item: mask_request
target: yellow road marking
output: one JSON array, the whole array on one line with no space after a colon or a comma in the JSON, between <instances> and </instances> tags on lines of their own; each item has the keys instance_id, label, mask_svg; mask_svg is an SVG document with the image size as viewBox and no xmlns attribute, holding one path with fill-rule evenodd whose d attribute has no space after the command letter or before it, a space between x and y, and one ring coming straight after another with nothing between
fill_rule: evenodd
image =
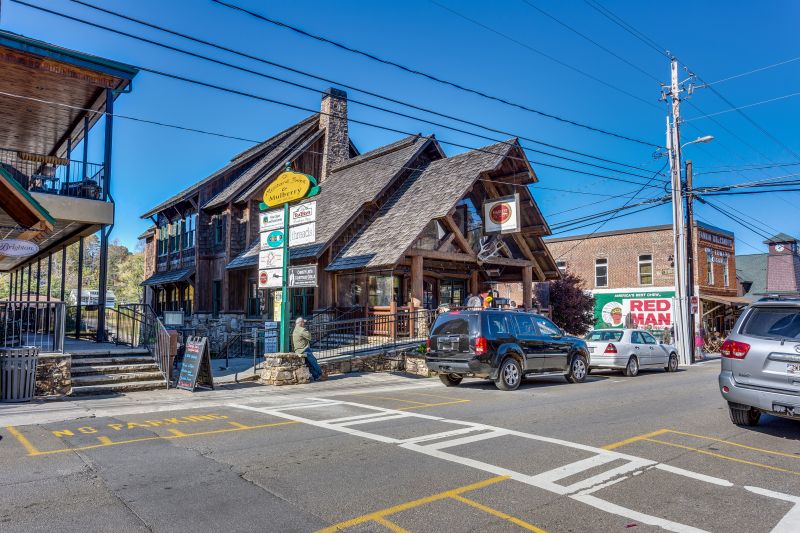
<instances>
[{"instance_id":1,"label":"yellow road marking","mask_svg":"<svg viewBox=\"0 0 800 533\"><path fill-rule=\"evenodd\" d=\"M103 444L112 444L113 442L109 437L105 436L99 436L101 437L97 437L98 441Z\"/></svg>"},{"instance_id":2,"label":"yellow road marking","mask_svg":"<svg viewBox=\"0 0 800 533\"><path fill-rule=\"evenodd\" d=\"M7 426L6 428L18 441L26 450L28 453L28 455L36 455L40 453L35 446L32 445L28 439L13 426Z\"/></svg>"},{"instance_id":3,"label":"yellow road marking","mask_svg":"<svg viewBox=\"0 0 800 533\"><path fill-rule=\"evenodd\" d=\"M380 519L385 519L385 517L426 504L454 497L465 492L471 491L486 487L511 478L508 476L497 476L479 482L454 489L411 501L378 511L338 523L326 528L320 530L316 533L332 533L346 529L363 523Z\"/></svg>"},{"instance_id":4,"label":"yellow road marking","mask_svg":"<svg viewBox=\"0 0 800 533\"><path fill-rule=\"evenodd\" d=\"M637 436L626 439L603 446L601 447L607 450L611 450L642 440L646 440L650 437L658 436L672 431L668 429L659 429L659 430Z\"/></svg>"},{"instance_id":5,"label":"yellow road marking","mask_svg":"<svg viewBox=\"0 0 800 533\"><path fill-rule=\"evenodd\" d=\"M237 427L192 433L184 433L180 435L170 435L146 437L100 444L79 447L40 451L35 448L28 442L28 456L34 456L47 455L99 448L109 446L114 446L141 442L161 440L167 440L199 436L218 434L241 431L288 425L298 424L301 422L293 421L287 421L240 428ZM16 437L18 433L27 443L27 439L18 432L15 433L9 429Z\"/></svg>"},{"instance_id":6,"label":"yellow road marking","mask_svg":"<svg viewBox=\"0 0 800 533\"><path fill-rule=\"evenodd\" d=\"M396 533L411 533L411 532L388 520L382 517L374 518L374 521L382 525L388 529Z\"/></svg>"},{"instance_id":7,"label":"yellow road marking","mask_svg":"<svg viewBox=\"0 0 800 533\"><path fill-rule=\"evenodd\" d=\"M800 476L800 472L764 464L719 454L705 450L683 445L655 439L647 438L642 440L692 451L722 459L749 465L776 471Z\"/></svg>"},{"instance_id":8,"label":"yellow road marking","mask_svg":"<svg viewBox=\"0 0 800 533\"><path fill-rule=\"evenodd\" d=\"M429 405L428 403L424 402L420 402L402 399L398 398L381 396L369 395L369 397L379 399L389 400L396 401L424 406L425 405Z\"/></svg>"},{"instance_id":9,"label":"yellow road marking","mask_svg":"<svg viewBox=\"0 0 800 533\"><path fill-rule=\"evenodd\" d=\"M546 533L545 531L527 522L512 516L459 495L453 495L451 498L469 505L489 514L493 515L508 521L525 529L537 533Z\"/></svg>"},{"instance_id":10,"label":"yellow road marking","mask_svg":"<svg viewBox=\"0 0 800 533\"><path fill-rule=\"evenodd\" d=\"M794 454L759 448L746 445L722 439L700 435L674 430L670 430L671 433L686 436L718 442L741 448L790 458L800 460L800 456Z\"/></svg>"},{"instance_id":11,"label":"yellow road marking","mask_svg":"<svg viewBox=\"0 0 800 533\"><path fill-rule=\"evenodd\" d=\"M455 400L459 398L455 398L448 396L431 394L429 393L423 393L414 391L412 392L414 395L421 396L426 396L441 399L451 400Z\"/></svg>"},{"instance_id":12,"label":"yellow road marking","mask_svg":"<svg viewBox=\"0 0 800 533\"><path fill-rule=\"evenodd\" d=\"M169 429L168 432L177 437L185 437L188 435L187 434L179 430L175 429Z\"/></svg>"},{"instance_id":13,"label":"yellow road marking","mask_svg":"<svg viewBox=\"0 0 800 533\"><path fill-rule=\"evenodd\" d=\"M428 404L424 404L420 405L401 408L395 410L402 411L423 408L433 407L449 405L457 404L461 403L470 402L470 400L458 400L454 401Z\"/></svg>"},{"instance_id":14,"label":"yellow road marking","mask_svg":"<svg viewBox=\"0 0 800 533\"><path fill-rule=\"evenodd\" d=\"M249 429L252 427L240 423L231 421L229 424L242 429Z\"/></svg>"}]
</instances>

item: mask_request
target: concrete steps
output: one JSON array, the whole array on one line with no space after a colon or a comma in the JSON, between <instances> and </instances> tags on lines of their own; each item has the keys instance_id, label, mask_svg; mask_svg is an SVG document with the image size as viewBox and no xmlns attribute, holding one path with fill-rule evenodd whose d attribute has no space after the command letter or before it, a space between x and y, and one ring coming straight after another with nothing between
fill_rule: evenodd
<instances>
[{"instance_id":1,"label":"concrete steps","mask_svg":"<svg viewBox=\"0 0 800 533\"><path fill-rule=\"evenodd\" d=\"M118 348L111 350L99 350L83 351L72 355L72 396L120 393L165 388L167 383L149 351L142 348Z\"/></svg>"}]
</instances>

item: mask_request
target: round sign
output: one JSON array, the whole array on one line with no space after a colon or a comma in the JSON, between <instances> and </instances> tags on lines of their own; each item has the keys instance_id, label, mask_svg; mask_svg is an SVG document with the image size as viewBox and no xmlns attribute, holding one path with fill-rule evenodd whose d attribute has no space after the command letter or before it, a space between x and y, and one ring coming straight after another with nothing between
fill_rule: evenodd
<instances>
[{"instance_id":1,"label":"round sign","mask_svg":"<svg viewBox=\"0 0 800 533\"><path fill-rule=\"evenodd\" d=\"M271 248L277 248L283 245L283 231L279 230L276 230L269 233L267 237L267 245Z\"/></svg>"},{"instance_id":2,"label":"round sign","mask_svg":"<svg viewBox=\"0 0 800 533\"><path fill-rule=\"evenodd\" d=\"M619 327L624 326L623 305L619 302L613 301L604 305L601 312L603 322L609 327Z\"/></svg>"},{"instance_id":3,"label":"round sign","mask_svg":"<svg viewBox=\"0 0 800 533\"><path fill-rule=\"evenodd\" d=\"M39 250L39 246L33 242L17 239L0 239L0 256L19 257L26 257L36 254Z\"/></svg>"},{"instance_id":4,"label":"round sign","mask_svg":"<svg viewBox=\"0 0 800 533\"><path fill-rule=\"evenodd\" d=\"M268 274L265 272L260 272L259 275L259 283L262 285L266 285L268 280Z\"/></svg>"},{"instance_id":5,"label":"round sign","mask_svg":"<svg viewBox=\"0 0 800 533\"><path fill-rule=\"evenodd\" d=\"M511 218L512 214L512 209L508 203L498 203L490 208L490 218L493 223L498 224L504 224Z\"/></svg>"}]
</instances>

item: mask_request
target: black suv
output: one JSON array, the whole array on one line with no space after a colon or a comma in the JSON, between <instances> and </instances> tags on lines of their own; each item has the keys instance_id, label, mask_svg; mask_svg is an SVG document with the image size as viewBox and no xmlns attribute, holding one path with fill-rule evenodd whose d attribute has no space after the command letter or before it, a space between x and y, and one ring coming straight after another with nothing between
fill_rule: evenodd
<instances>
[{"instance_id":1,"label":"black suv","mask_svg":"<svg viewBox=\"0 0 800 533\"><path fill-rule=\"evenodd\" d=\"M493 309L480 310L452 311L439 315L433 324L427 346L427 364L430 370L437 372L442 382L447 386L456 386L467 376L492 379L499 389L508 391L517 389L525 375L564 375L571 383L583 382L587 377L589 356L586 343L581 339L567 335L546 317L528 312Z\"/></svg>"}]
</instances>

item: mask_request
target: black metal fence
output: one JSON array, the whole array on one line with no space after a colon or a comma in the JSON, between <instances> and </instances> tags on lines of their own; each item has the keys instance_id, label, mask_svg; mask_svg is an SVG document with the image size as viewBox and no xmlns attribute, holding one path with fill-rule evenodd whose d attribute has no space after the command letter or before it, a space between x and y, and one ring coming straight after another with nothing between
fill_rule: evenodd
<instances>
[{"instance_id":1,"label":"black metal fence","mask_svg":"<svg viewBox=\"0 0 800 533\"><path fill-rule=\"evenodd\" d=\"M0 347L35 346L42 352L63 352L64 346L65 320L65 305L61 302L15 301L0 301Z\"/></svg>"},{"instance_id":2,"label":"black metal fence","mask_svg":"<svg viewBox=\"0 0 800 533\"><path fill-rule=\"evenodd\" d=\"M13 178L29 191L92 199L102 199L103 171L103 165L99 164L32 154L6 149L0 149L0 165L11 174Z\"/></svg>"}]
</instances>

